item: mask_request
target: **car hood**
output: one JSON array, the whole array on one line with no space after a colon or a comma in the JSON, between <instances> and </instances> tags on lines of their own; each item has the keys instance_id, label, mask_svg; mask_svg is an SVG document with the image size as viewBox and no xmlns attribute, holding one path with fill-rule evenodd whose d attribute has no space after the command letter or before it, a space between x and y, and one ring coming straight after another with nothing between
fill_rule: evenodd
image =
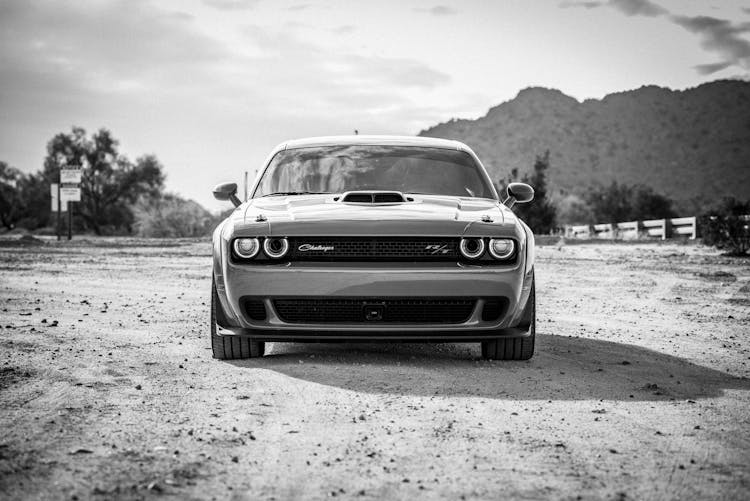
<instances>
[{"instance_id":1,"label":"car hood","mask_svg":"<svg viewBox=\"0 0 750 501\"><path fill-rule=\"evenodd\" d=\"M409 195L412 201L389 204L372 204L340 202L337 195L297 195L254 199L247 201L241 226L257 233L277 236L390 235L412 236L417 235L451 236L464 235L494 235L503 228L516 226L517 220L511 211L495 200L441 196Z\"/></svg>"}]
</instances>

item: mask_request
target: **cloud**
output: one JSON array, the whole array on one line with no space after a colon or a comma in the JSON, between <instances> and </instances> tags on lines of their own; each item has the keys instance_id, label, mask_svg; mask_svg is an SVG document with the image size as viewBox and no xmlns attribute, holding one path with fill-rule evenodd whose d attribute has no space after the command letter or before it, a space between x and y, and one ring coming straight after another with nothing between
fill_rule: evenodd
<instances>
[{"instance_id":1,"label":"cloud","mask_svg":"<svg viewBox=\"0 0 750 501\"><path fill-rule=\"evenodd\" d=\"M564 1L559 4L559 7L564 8L582 8L591 9L600 7L605 5L605 3L598 1Z\"/></svg>"},{"instance_id":2,"label":"cloud","mask_svg":"<svg viewBox=\"0 0 750 501\"><path fill-rule=\"evenodd\" d=\"M588 9L606 6L611 7L628 16L638 16L655 17L664 16L677 25L699 36L701 40L701 47L708 51L713 52L721 56L721 61L697 65L693 67L700 75L708 75L736 65L746 69L750 69L750 41L741 35L750 32L750 23L739 23L735 24L727 20L706 16L695 16L695 17L671 15L668 10L649 0L610 0L606 3L595 1L565 1L558 5L562 8L583 7ZM750 8L742 8L746 12L750 12Z\"/></svg>"},{"instance_id":3,"label":"cloud","mask_svg":"<svg viewBox=\"0 0 750 501\"><path fill-rule=\"evenodd\" d=\"M433 15L440 16L453 15L458 13L458 11L451 7L443 5L436 5L429 8L414 8L413 10L416 12L428 13Z\"/></svg>"},{"instance_id":4,"label":"cloud","mask_svg":"<svg viewBox=\"0 0 750 501\"><path fill-rule=\"evenodd\" d=\"M693 17L681 16L671 16L672 22L701 37L701 46L705 49L716 53L722 57L722 61L718 63L697 66L696 70L704 74L712 73L721 69L720 65L725 64L724 68L734 64L746 69L750 69L750 42L747 38L743 38L742 34L750 32L750 27L749 23L736 24L724 19L720 19L708 16L697 16Z\"/></svg>"},{"instance_id":5,"label":"cloud","mask_svg":"<svg viewBox=\"0 0 750 501\"><path fill-rule=\"evenodd\" d=\"M192 16L179 12L163 11L144 4L121 0L108 4L85 5L76 3L63 5L54 1L24 1L18 0L0 3L0 65L3 69L0 100L8 103L7 96L14 94L29 96L32 100L34 91L65 99L88 92L114 92L147 88L167 82L179 88L180 83L196 77L227 56L224 47L201 33L193 26ZM61 87L72 94L60 94Z\"/></svg>"},{"instance_id":6,"label":"cloud","mask_svg":"<svg viewBox=\"0 0 750 501\"><path fill-rule=\"evenodd\" d=\"M286 9L289 11L302 11L308 9L313 6L310 4L297 4L290 6Z\"/></svg>"},{"instance_id":7,"label":"cloud","mask_svg":"<svg viewBox=\"0 0 750 501\"><path fill-rule=\"evenodd\" d=\"M353 25L343 25L332 29L331 31L336 34L341 35L351 34L352 33L356 31L356 27Z\"/></svg>"},{"instance_id":8,"label":"cloud","mask_svg":"<svg viewBox=\"0 0 750 501\"><path fill-rule=\"evenodd\" d=\"M254 8L259 0L202 0L204 5L221 10L229 11L248 10Z\"/></svg>"},{"instance_id":9,"label":"cloud","mask_svg":"<svg viewBox=\"0 0 750 501\"><path fill-rule=\"evenodd\" d=\"M607 2L593 0L589 1L566 0L558 5L562 8L574 8L578 7L582 8L591 9L606 6L614 8L628 16L641 16L654 17L667 14L667 10L649 0L610 0Z\"/></svg>"},{"instance_id":10,"label":"cloud","mask_svg":"<svg viewBox=\"0 0 750 501\"><path fill-rule=\"evenodd\" d=\"M707 75L712 74L727 68L733 64L730 62L719 62L721 63L716 63L702 64L694 66L694 68L699 74L703 75Z\"/></svg>"},{"instance_id":11,"label":"cloud","mask_svg":"<svg viewBox=\"0 0 750 501\"><path fill-rule=\"evenodd\" d=\"M660 6L648 0L610 0L609 5L620 11L628 16L641 16L654 17L666 14L669 12Z\"/></svg>"},{"instance_id":12,"label":"cloud","mask_svg":"<svg viewBox=\"0 0 750 501\"><path fill-rule=\"evenodd\" d=\"M287 78L286 73L291 70L297 75L304 75L308 85L320 85L322 90L339 87L338 92L347 92L353 88L378 88L389 89L395 94L404 89L431 89L450 82L450 77L446 74L436 70L423 63L413 59L362 55L348 52L345 48L334 50L317 46L300 39L288 32L278 32L261 26L246 26L243 32L263 54L258 64L263 64L268 70L268 64L274 65L273 71ZM296 79L289 82L296 83Z\"/></svg>"}]
</instances>

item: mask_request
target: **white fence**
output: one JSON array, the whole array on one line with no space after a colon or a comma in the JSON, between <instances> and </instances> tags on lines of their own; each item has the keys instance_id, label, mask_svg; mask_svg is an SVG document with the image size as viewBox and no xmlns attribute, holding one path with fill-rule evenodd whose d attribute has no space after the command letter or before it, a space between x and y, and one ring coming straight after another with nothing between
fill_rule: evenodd
<instances>
[{"instance_id":1,"label":"white fence","mask_svg":"<svg viewBox=\"0 0 750 501\"><path fill-rule=\"evenodd\" d=\"M680 218L623 222L613 224L609 223L603 224L572 226L565 226L565 236L569 238L596 239L623 239L656 238L664 240L670 238L680 238L697 239L697 226L696 217Z\"/></svg>"}]
</instances>

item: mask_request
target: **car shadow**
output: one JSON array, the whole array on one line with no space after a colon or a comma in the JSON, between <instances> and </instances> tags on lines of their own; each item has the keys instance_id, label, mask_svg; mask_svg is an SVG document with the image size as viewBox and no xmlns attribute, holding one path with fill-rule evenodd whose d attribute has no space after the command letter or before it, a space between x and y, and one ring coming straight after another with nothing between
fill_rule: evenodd
<instances>
[{"instance_id":1,"label":"car shadow","mask_svg":"<svg viewBox=\"0 0 750 501\"><path fill-rule=\"evenodd\" d=\"M530 361L486 361L480 359L479 344L371 343L271 343L264 358L227 362L241 369L259 369L273 371L298 379L354 391L377 394L436 396L472 396L496 399L531 400L637 400L646 401L695 399L719 396L731 389L750 390L750 380L698 365L680 358L637 346L587 338L537 334L536 356Z\"/></svg>"}]
</instances>

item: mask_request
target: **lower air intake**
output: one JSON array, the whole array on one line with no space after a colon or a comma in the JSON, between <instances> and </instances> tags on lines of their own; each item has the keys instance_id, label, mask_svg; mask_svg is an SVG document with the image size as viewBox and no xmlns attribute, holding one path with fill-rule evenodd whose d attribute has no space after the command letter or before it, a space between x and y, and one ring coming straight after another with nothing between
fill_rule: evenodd
<instances>
[{"instance_id":1,"label":"lower air intake","mask_svg":"<svg viewBox=\"0 0 750 501\"><path fill-rule=\"evenodd\" d=\"M362 322L443 324L462 323L468 320L472 313L476 304L476 298L447 298L421 299L401 298L397 299L371 298L348 298L346 299L275 299L273 304L277 314L282 321L289 323L358 323Z\"/></svg>"},{"instance_id":2,"label":"lower air intake","mask_svg":"<svg viewBox=\"0 0 750 501\"><path fill-rule=\"evenodd\" d=\"M244 303L246 312L248 317L252 320L260 321L265 320L267 316L266 311L265 305L263 300L257 299L247 299Z\"/></svg>"}]
</instances>

